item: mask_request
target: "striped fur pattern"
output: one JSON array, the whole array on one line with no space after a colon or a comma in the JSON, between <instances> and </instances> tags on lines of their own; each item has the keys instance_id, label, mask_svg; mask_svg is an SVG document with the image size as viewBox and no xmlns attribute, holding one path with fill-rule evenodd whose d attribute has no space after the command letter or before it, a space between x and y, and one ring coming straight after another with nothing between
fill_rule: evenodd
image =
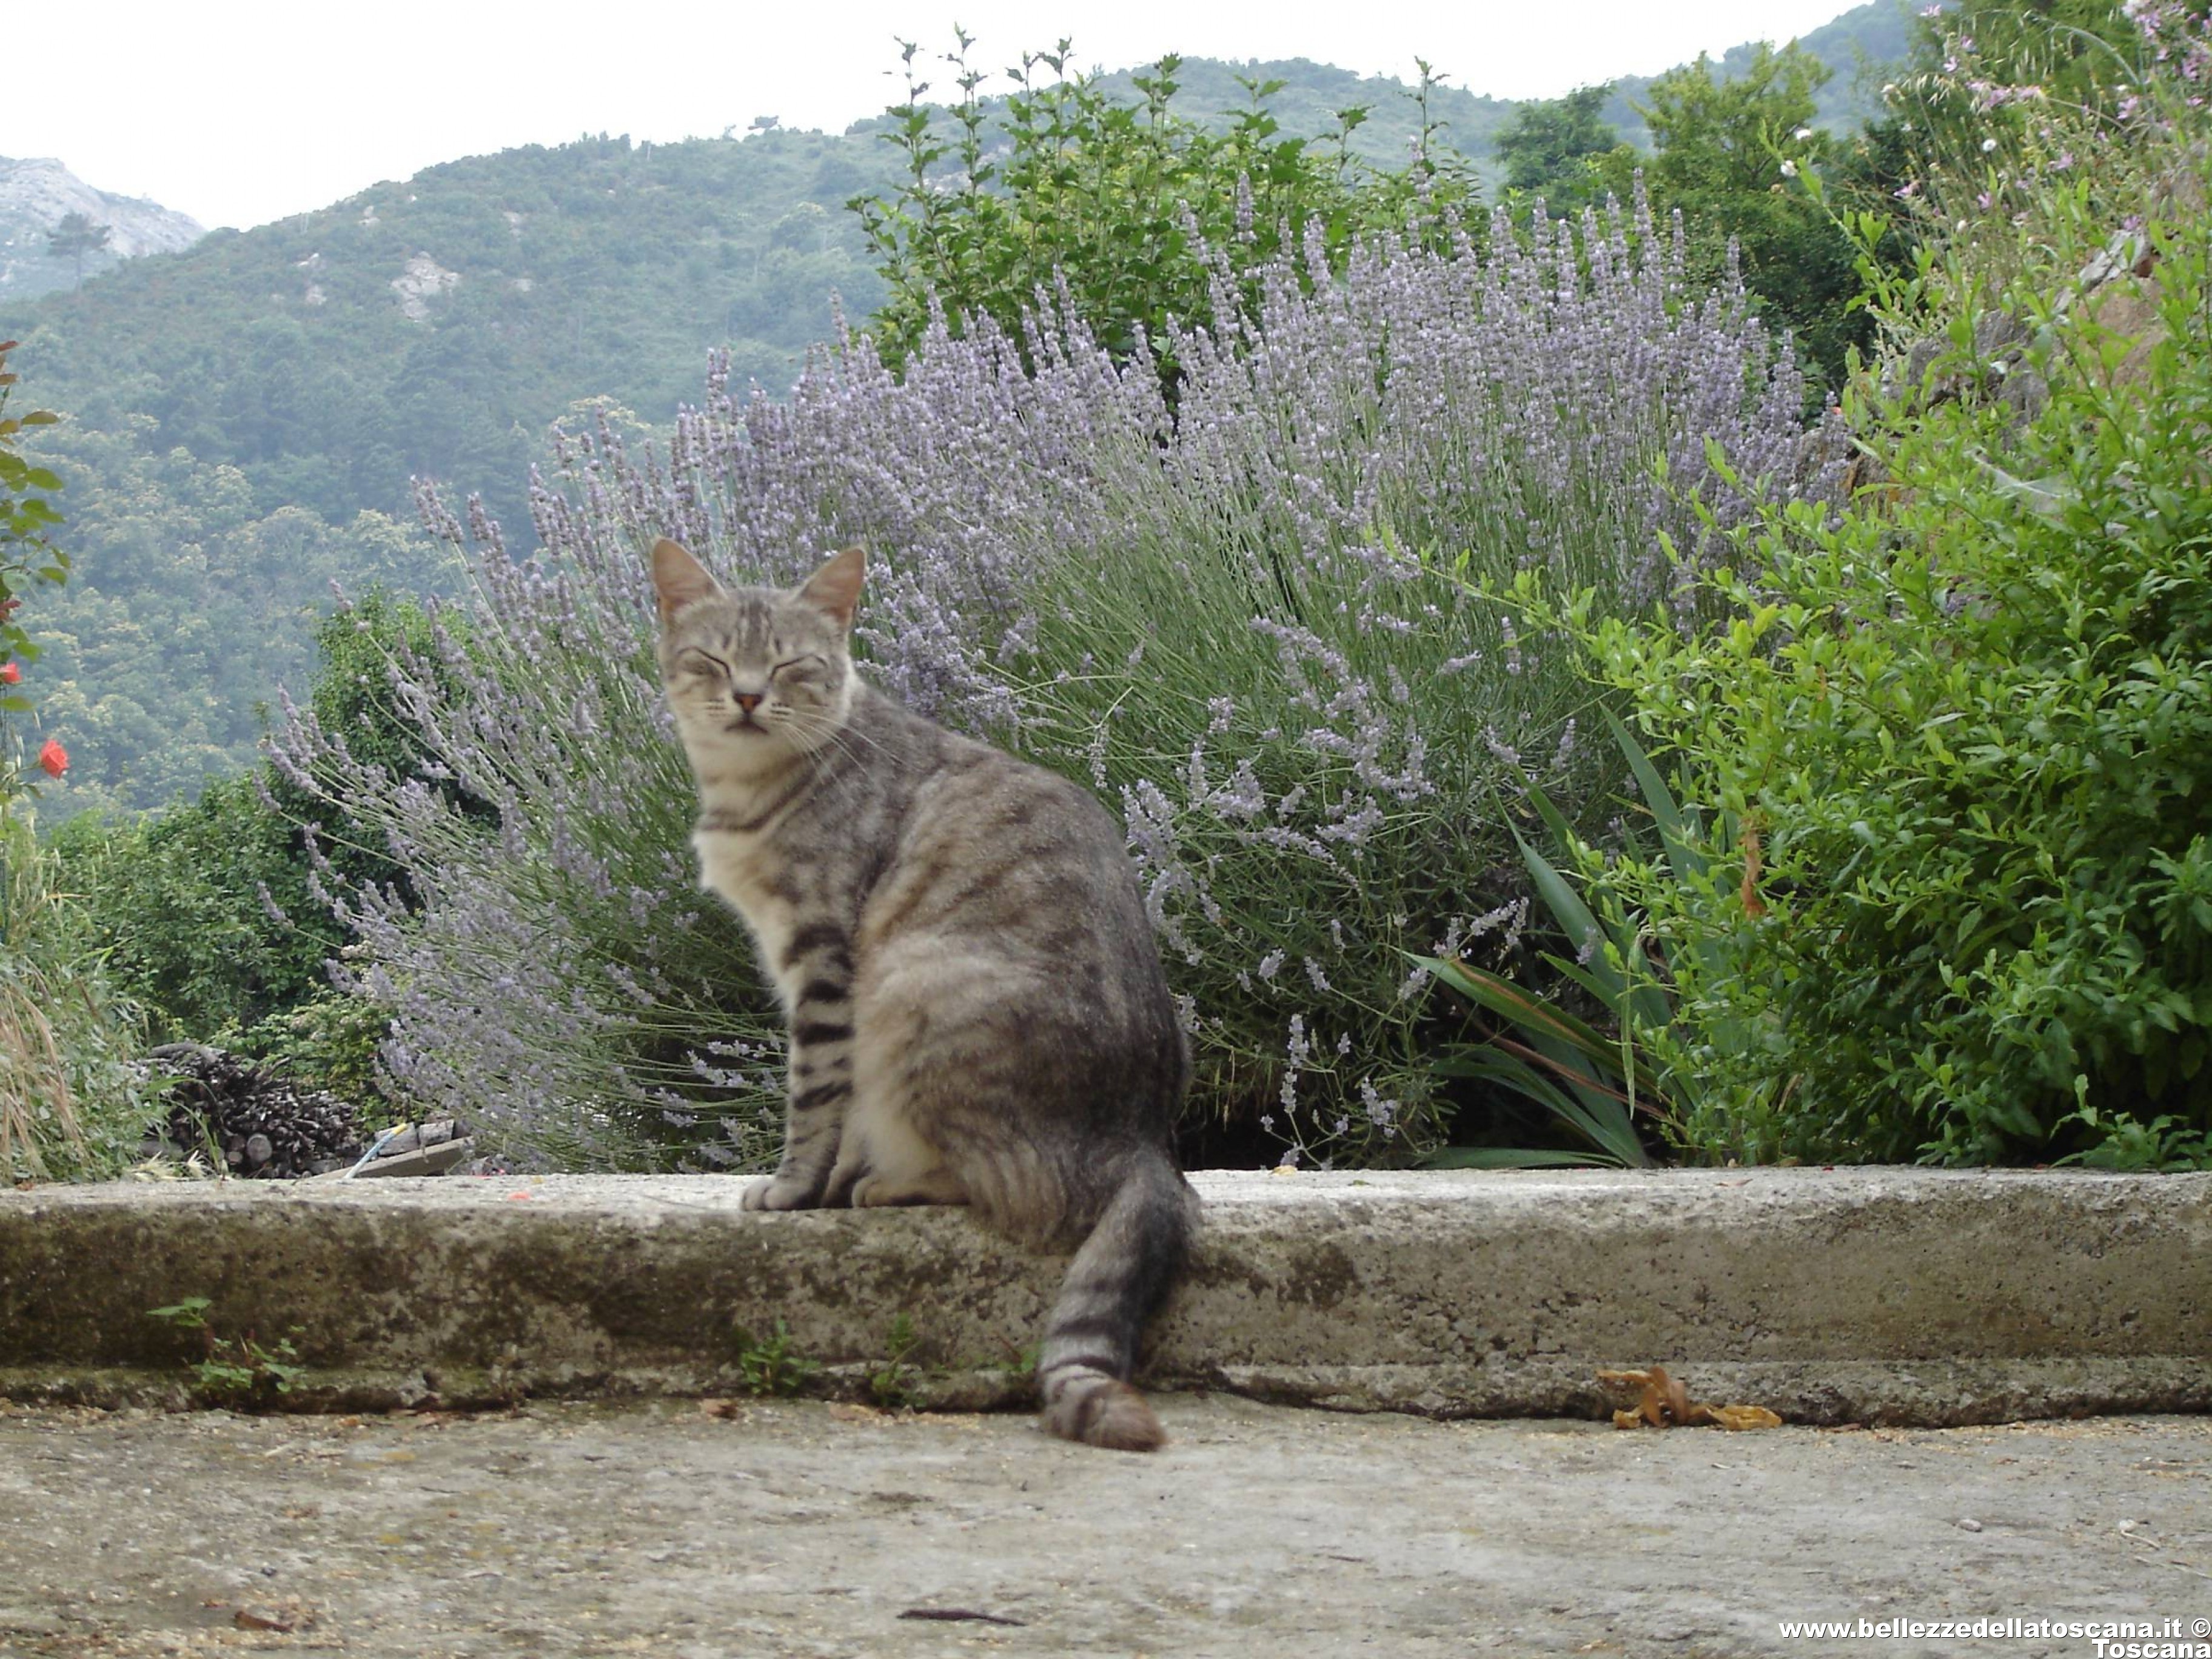
<instances>
[{"instance_id":1,"label":"striped fur pattern","mask_svg":"<svg viewBox=\"0 0 2212 1659\"><path fill-rule=\"evenodd\" d=\"M1129 1382L1140 1333L1187 1251L1197 1202L1172 1159L1171 1129L1188 1074L1187 1050L1118 826L1093 798L1067 781L935 726L858 679L846 643L866 570L860 549L847 549L795 591L722 587L684 549L664 538L653 550L666 691L700 788L695 841L704 884L730 902L750 927L789 1018L789 1093L785 1152L778 1171L746 1190L748 1208L967 1203L1002 1232L1037 1249L1074 1247L1075 1255L1045 1333L1038 1372L1046 1426L1069 1439L1133 1450L1163 1443L1158 1419Z\"/></svg>"}]
</instances>

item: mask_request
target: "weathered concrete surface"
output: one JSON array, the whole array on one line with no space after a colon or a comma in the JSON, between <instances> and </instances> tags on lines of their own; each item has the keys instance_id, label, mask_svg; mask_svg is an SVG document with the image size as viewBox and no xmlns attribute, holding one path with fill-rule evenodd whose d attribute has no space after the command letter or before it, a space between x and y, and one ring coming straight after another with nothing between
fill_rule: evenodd
<instances>
[{"instance_id":1,"label":"weathered concrete surface","mask_svg":"<svg viewBox=\"0 0 2212 1659\"><path fill-rule=\"evenodd\" d=\"M655 1656L659 1659L962 1655L1419 1659L1589 1653L1634 1659L1840 1654L2094 1659L2094 1636L1785 1638L1782 1620L2152 1621L2212 1619L2212 1421L2171 1417L1945 1430L1618 1432L1595 1425L1356 1418L1171 1395L1158 1401L1171 1443L1147 1459L1060 1444L1018 1417L882 1418L821 1403L767 1403L714 1421L689 1406L533 1404L514 1416L269 1419L0 1408L0 1651L15 1659L118 1659L262 1650L398 1659ZM915 1610L984 1613L1006 1623L902 1619ZM238 1628L240 1616L301 1626L291 1633Z\"/></svg>"},{"instance_id":2,"label":"weathered concrete surface","mask_svg":"<svg viewBox=\"0 0 2212 1659\"><path fill-rule=\"evenodd\" d=\"M1264 1399L1438 1415L1599 1413L1598 1367L1667 1364L1703 1399L1765 1402L1796 1421L1962 1423L2090 1412L2212 1410L2212 1176L1801 1170L1639 1174L1200 1175L1206 1218L1197 1259L1157 1328L1147 1371L1155 1386L1224 1388ZM1026 1362L1063 1264L1010 1249L953 1210L745 1215L727 1179L507 1178L356 1183L137 1184L0 1194L0 1394L106 1402L176 1395L191 1339L147 1317L149 1309L205 1295L216 1333L289 1334L309 1371L296 1397L322 1406L484 1402L529 1395L738 1392L745 1342L786 1322L792 1346L851 1384L884 1358L893 1319L904 1315L917 1340L910 1389L940 1404L1012 1403L1026 1392Z\"/></svg>"}]
</instances>

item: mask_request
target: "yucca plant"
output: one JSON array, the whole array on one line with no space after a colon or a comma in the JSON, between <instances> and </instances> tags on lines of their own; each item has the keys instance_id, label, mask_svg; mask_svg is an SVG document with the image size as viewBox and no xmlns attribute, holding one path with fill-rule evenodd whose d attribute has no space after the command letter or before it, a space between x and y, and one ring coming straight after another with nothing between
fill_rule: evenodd
<instances>
[{"instance_id":1,"label":"yucca plant","mask_svg":"<svg viewBox=\"0 0 2212 1659\"><path fill-rule=\"evenodd\" d=\"M1579 1164L1644 1167L1652 1162L1638 1125L1639 1117L1667 1133L1699 1103L1699 1079L1683 1060L1699 1046L1682 1039L1675 987L1666 951L1642 912L1629 908L1604 884L1585 878L1586 894L1514 826L1513 836L1539 895L1576 952L1571 957L1546 952L1545 963L1607 1011L1611 1034L1509 980L1462 959L1415 958L1435 977L1507 1024L1480 1043L1460 1048L1432 1062L1440 1075L1481 1079L1536 1103L1583 1144L1565 1148L1445 1146L1427 1160L1433 1167L1532 1168ZM1603 710L1656 830L1662 857L1677 883L1696 885L1710 878L1701 823L1681 808L1643 749L1617 717ZM1597 858L1544 792L1530 784L1527 797L1569 861L1587 873L1597 868Z\"/></svg>"}]
</instances>

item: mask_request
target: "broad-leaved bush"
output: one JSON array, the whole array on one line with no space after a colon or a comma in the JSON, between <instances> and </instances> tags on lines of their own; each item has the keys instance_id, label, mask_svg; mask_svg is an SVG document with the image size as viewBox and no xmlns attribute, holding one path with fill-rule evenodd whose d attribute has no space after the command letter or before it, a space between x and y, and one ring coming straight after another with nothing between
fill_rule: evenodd
<instances>
[{"instance_id":1,"label":"broad-leaved bush","mask_svg":"<svg viewBox=\"0 0 2212 1659\"><path fill-rule=\"evenodd\" d=\"M2006 223L1925 256L1892 326L1936 319L1945 331L1846 402L1873 479L1840 516L1802 503L1768 509L1742 536L1742 556L1694 567L1715 623L1620 617L1601 593L1563 608L1533 601L1524 616L1577 632L1649 738L1670 745L1679 793L1707 806L1708 878L1686 885L1632 856L1595 875L1650 917L1705 1046L1696 1060L1721 1080L1686 1140L1704 1156L2191 1166L2212 1161L2212 479L2203 435L2212 428L2212 172L2194 96L2169 100L2167 122L2125 133L2130 171L2154 153L2166 175L2137 217L2114 223L2091 180L2045 177L2030 240L1997 252Z\"/></svg>"}]
</instances>

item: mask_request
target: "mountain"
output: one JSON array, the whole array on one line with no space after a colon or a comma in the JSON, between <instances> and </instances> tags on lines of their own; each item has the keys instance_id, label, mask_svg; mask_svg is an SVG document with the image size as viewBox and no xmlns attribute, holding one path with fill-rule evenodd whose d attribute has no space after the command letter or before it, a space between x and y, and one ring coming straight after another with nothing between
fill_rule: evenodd
<instances>
[{"instance_id":1,"label":"mountain","mask_svg":"<svg viewBox=\"0 0 2212 1659\"><path fill-rule=\"evenodd\" d=\"M25 342L14 363L42 400L105 432L139 423L143 447L237 467L264 508L299 505L338 524L363 508L411 517L411 477L426 475L483 494L512 530L526 526L523 486L548 426L579 400L602 396L665 423L678 400L696 396L707 349L729 346L738 377L787 386L807 345L831 334L833 293L860 316L876 304L877 283L845 198L888 177L889 148L810 133L777 132L654 146L603 137L458 161L246 233L217 230L179 255L122 264L74 293L0 306L0 330Z\"/></svg>"},{"instance_id":2,"label":"mountain","mask_svg":"<svg viewBox=\"0 0 2212 1659\"><path fill-rule=\"evenodd\" d=\"M61 161L50 158L13 160L0 156L0 300L19 300L76 285L80 276L92 277L128 258L185 249L206 233L196 221L152 202L100 191L77 179ZM81 268L73 258L56 256L50 249L49 234L71 214L109 232L106 249L85 254Z\"/></svg>"}]
</instances>

